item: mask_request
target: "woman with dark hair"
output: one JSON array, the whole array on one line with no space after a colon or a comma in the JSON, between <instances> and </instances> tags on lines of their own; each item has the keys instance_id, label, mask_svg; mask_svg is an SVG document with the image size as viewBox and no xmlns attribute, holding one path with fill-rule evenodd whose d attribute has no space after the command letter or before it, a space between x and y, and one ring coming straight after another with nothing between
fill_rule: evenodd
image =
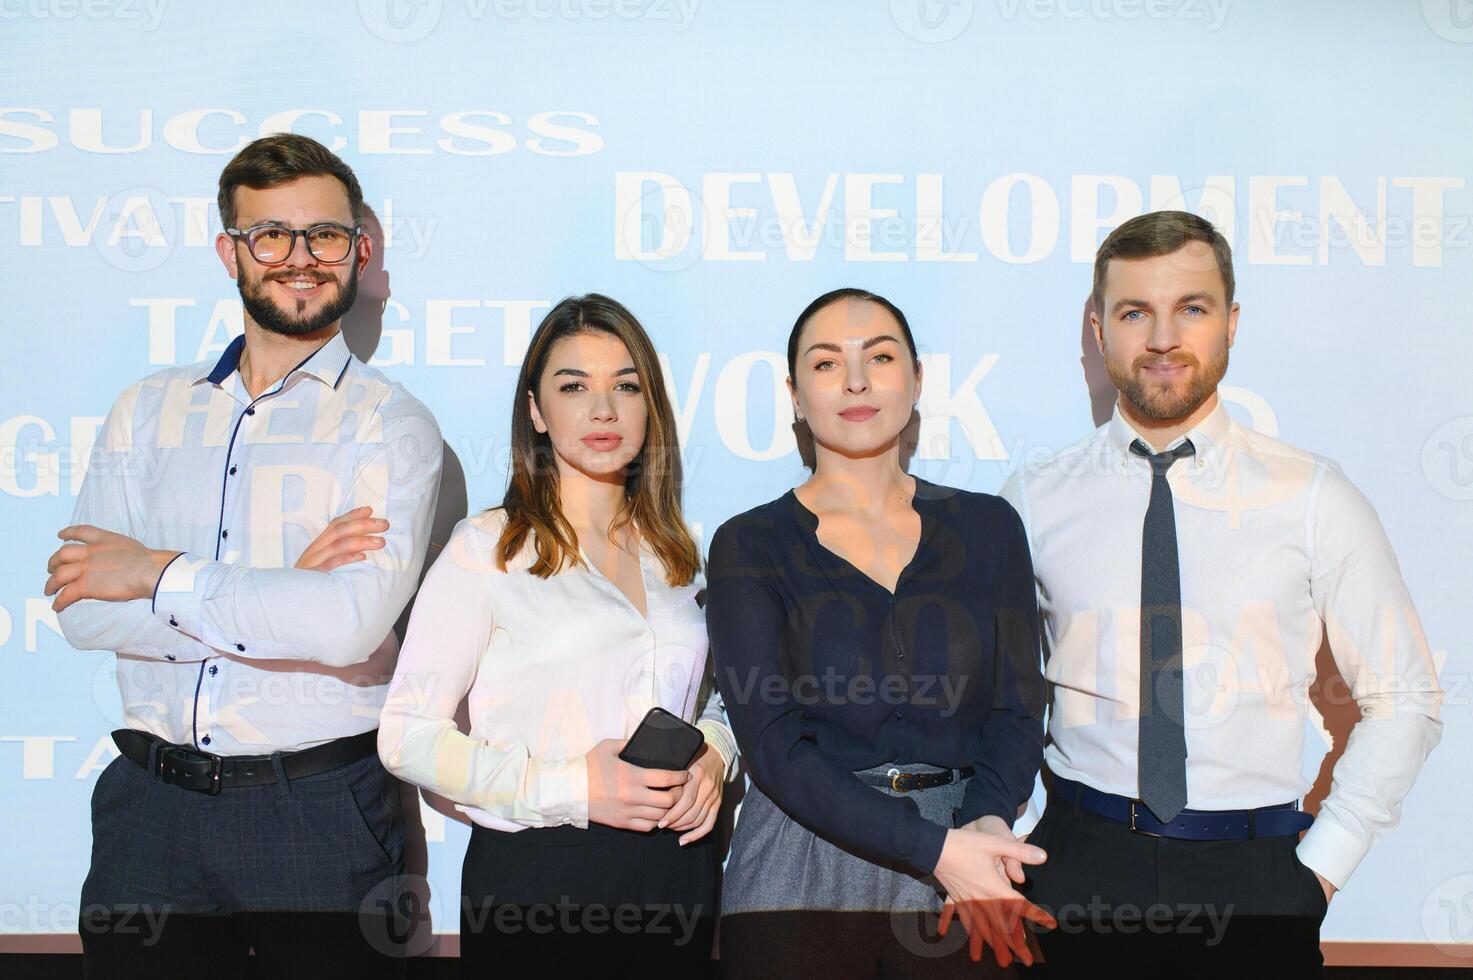
<instances>
[{"instance_id":1,"label":"woman with dark hair","mask_svg":"<svg viewBox=\"0 0 1473 980\"><path fill-rule=\"evenodd\" d=\"M710 833L735 756L735 744L707 676L698 551L680 512L681 471L675 424L655 349L632 313L608 297L592 294L559 302L536 330L521 369L512 416L510 483L501 506L460 521L420 589L381 722L379 748L386 766L402 778L453 801L474 824L462 874L461 955L468 976L494 964L499 976L558 976L595 958L608 976L698 975L711 969L716 867ZM661 707L700 727L707 741L687 770L638 768L617 755L652 706ZM455 710L468 693L470 733L458 731Z\"/></svg>"},{"instance_id":2,"label":"woman with dark hair","mask_svg":"<svg viewBox=\"0 0 1473 980\"><path fill-rule=\"evenodd\" d=\"M1021 865L1042 863L1044 852L1016 840L1010 826L1030 794L1041 761L1044 688L1039 666L1038 616L1029 553L1020 518L1002 498L940 486L904 472L900 443L920 396L922 370L909 324L894 303L864 290L842 289L817 298L797 319L788 342L789 386L796 417L814 437L815 471L804 484L723 524L711 541L707 619L716 676L752 781L740 811L723 884L720 952L723 976L977 977L983 945L991 946L998 970L1030 960L1021 920L1053 922L1012 888L1024 880ZM960 917L967 937L947 933L954 917Z\"/></svg>"}]
</instances>

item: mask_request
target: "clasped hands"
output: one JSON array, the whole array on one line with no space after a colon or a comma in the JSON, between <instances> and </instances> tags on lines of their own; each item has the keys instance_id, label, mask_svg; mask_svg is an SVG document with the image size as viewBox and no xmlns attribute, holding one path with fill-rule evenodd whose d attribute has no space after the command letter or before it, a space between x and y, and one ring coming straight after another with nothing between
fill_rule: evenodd
<instances>
[{"instance_id":1,"label":"clasped hands","mask_svg":"<svg viewBox=\"0 0 1473 980\"><path fill-rule=\"evenodd\" d=\"M683 770L666 770L638 767L617 757L627 740L604 739L585 754L588 776L588 817L590 821L625 829L647 832L657 827L684 832L678 842L682 847L708 834L714 826L720 807L725 771L723 757L707 742L690 766Z\"/></svg>"},{"instance_id":2,"label":"clasped hands","mask_svg":"<svg viewBox=\"0 0 1473 980\"><path fill-rule=\"evenodd\" d=\"M938 931L944 937L954 919L959 919L968 933L970 959L979 962L984 946L990 946L999 967L1008 967L1015 957L1025 965L1033 965L1033 956L1027 944L1024 922L1029 921L1050 930L1058 926L1054 917L1019 894L1012 886L1025 882L1022 866L1042 864L1048 856L1042 849L1018 840L1004 820L989 814L958 829L949 830L934 875L947 892Z\"/></svg>"}]
</instances>

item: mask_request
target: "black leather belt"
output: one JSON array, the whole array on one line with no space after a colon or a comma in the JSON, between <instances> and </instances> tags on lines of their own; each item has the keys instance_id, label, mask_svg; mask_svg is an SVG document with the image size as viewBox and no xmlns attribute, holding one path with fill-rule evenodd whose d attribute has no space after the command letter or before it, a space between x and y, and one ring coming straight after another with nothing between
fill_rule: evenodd
<instances>
[{"instance_id":1,"label":"black leather belt","mask_svg":"<svg viewBox=\"0 0 1473 980\"><path fill-rule=\"evenodd\" d=\"M1170 822L1162 822L1139 800L1099 791L1082 783L1053 775L1050 798L1062 805L1076 804L1084 809L1127 825L1130 830L1143 835L1188 840L1237 840L1294 835L1310 826L1314 817L1298 809L1297 801L1254 809L1232 810L1183 810Z\"/></svg>"},{"instance_id":2,"label":"black leather belt","mask_svg":"<svg viewBox=\"0 0 1473 980\"><path fill-rule=\"evenodd\" d=\"M278 757L288 780L324 773L359 760L377 751L377 729L342 738L303 750L256 756L221 756L198 750L191 746L169 743L150 733L125 728L113 731L112 737L122 755L164 782L189 790L214 795L226 789L268 784L278 781L273 759Z\"/></svg>"},{"instance_id":3,"label":"black leather belt","mask_svg":"<svg viewBox=\"0 0 1473 980\"><path fill-rule=\"evenodd\" d=\"M928 789L951 784L971 777L975 771L973 767L966 767L961 769L947 769L933 773L911 773L892 768L885 773L861 771L855 773L863 782L874 787L887 788L903 793Z\"/></svg>"}]
</instances>

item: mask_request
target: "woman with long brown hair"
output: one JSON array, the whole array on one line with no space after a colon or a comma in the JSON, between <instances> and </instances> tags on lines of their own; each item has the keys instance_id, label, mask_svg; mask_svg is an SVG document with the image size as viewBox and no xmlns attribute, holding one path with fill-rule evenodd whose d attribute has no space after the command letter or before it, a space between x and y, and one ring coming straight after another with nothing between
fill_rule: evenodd
<instances>
[{"instance_id":1,"label":"woman with long brown hair","mask_svg":"<svg viewBox=\"0 0 1473 980\"><path fill-rule=\"evenodd\" d=\"M386 766L399 776L453 801L474 825L461 876L461 956L468 973L494 961L502 976L555 975L594 954L607 975L697 975L709 969L717 869L710 833L735 759L735 742L707 676L699 553L680 511L681 470L675 423L655 349L632 313L608 297L591 294L564 300L551 310L533 336L518 379L512 415L511 477L502 505L461 521L421 586L382 718L379 747ZM617 755L648 710L655 705L697 725L706 742L687 770L636 767ZM469 694L470 733L457 730L455 710Z\"/></svg>"}]
</instances>

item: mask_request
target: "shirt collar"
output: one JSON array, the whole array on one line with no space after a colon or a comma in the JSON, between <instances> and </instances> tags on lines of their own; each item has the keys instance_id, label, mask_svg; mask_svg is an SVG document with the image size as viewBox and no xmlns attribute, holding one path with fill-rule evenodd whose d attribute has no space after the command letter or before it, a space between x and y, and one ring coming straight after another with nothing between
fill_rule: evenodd
<instances>
[{"instance_id":1,"label":"shirt collar","mask_svg":"<svg viewBox=\"0 0 1473 980\"><path fill-rule=\"evenodd\" d=\"M1161 451L1169 450L1188 438L1192 441L1199 466L1205 466L1207 461L1222 449L1228 436L1232 422L1219 393L1213 410L1186 433L1174 440ZM1111 417L1106 427L1106 437L1118 458L1128 463L1131 459L1140 459L1130 452L1129 445L1138 438L1150 448L1151 442L1140 434L1123 415L1117 398Z\"/></svg>"},{"instance_id":2,"label":"shirt collar","mask_svg":"<svg viewBox=\"0 0 1473 980\"><path fill-rule=\"evenodd\" d=\"M295 372L300 371L318 379L330 387L337 389L353 357L340 330L290 371L283 379L283 385ZM191 383L196 384L206 381L218 386L238 369L240 358L245 346L244 334L233 339L210 370L199 373Z\"/></svg>"}]
</instances>

